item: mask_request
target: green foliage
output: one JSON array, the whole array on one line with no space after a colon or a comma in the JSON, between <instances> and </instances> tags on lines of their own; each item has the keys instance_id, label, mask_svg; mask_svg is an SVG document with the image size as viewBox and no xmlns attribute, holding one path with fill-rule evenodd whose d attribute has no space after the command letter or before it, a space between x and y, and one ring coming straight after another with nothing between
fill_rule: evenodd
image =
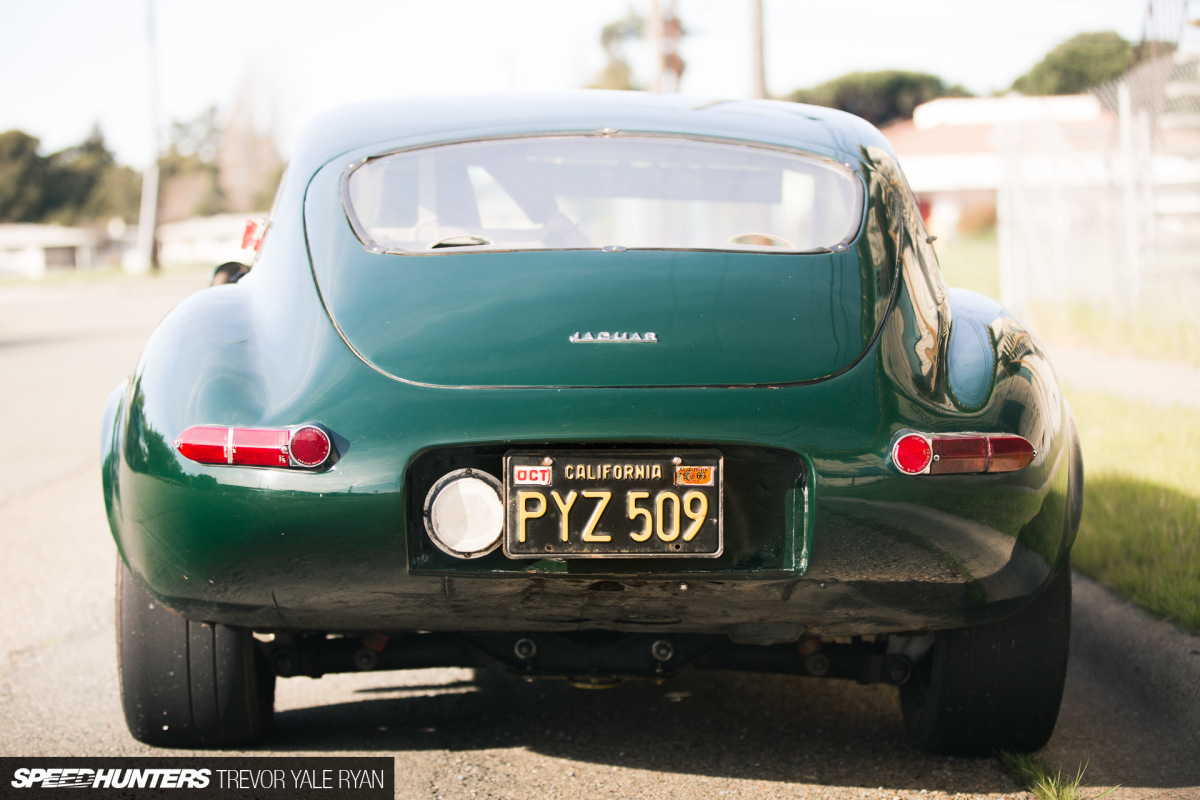
<instances>
[{"instance_id":1,"label":"green foliage","mask_svg":"<svg viewBox=\"0 0 1200 800\"><path fill-rule=\"evenodd\" d=\"M941 78L931 74L891 70L874 72L853 72L811 88L795 90L788 98L793 101L835 108L855 114L876 125L882 125L894 119L911 118L915 106L937 98L951 96L969 96L969 92L959 85L947 86Z\"/></svg>"},{"instance_id":2,"label":"green foliage","mask_svg":"<svg viewBox=\"0 0 1200 800\"><path fill-rule=\"evenodd\" d=\"M1166 411L1106 394L1068 390L1084 449L1086 481L1083 521L1073 552L1074 564L1085 573L1156 614L1174 620L1195 633L1200 633L1200 540L1200 475L1195 468L1194 454L1200 446L1200 410L1175 408Z\"/></svg>"},{"instance_id":3,"label":"green foliage","mask_svg":"<svg viewBox=\"0 0 1200 800\"><path fill-rule=\"evenodd\" d=\"M600 89L635 90L640 88L633 79L632 69L625 55L624 49L627 41L640 38L644 35L645 21L631 7L626 17L607 24L602 30L600 40L607 57L607 62L601 72L587 88Z\"/></svg>"},{"instance_id":4,"label":"green foliage","mask_svg":"<svg viewBox=\"0 0 1200 800\"><path fill-rule=\"evenodd\" d=\"M129 167L117 163L97 126L83 142L47 156L39 155L39 139L17 130L0 133L0 222L57 223L67 225L103 223L116 216L130 223L137 221L141 199L141 176ZM160 221L178 220L197 215L210 215L228 210L217 159L223 143L217 108L212 105L190 120L172 122L168 151L160 160ZM249 200L261 211L269 207L283 166L262 169L264 183Z\"/></svg>"},{"instance_id":5,"label":"green foliage","mask_svg":"<svg viewBox=\"0 0 1200 800\"><path fill-rule=\"evenodd\" d=\"M93 187L79 215L81 219L102 221L118 217L128 222L136 222L140 205L142 180L140 173L130 167L122 165L116 165L103 172Z\"/></svg>"},{"instance_id":6,"label":"green foliage","mask_svg":"<svg viewBox=\"0 0 1200 800\"><path fill-rule=\"evenodd\" d=\"M1200 505L1200 472L1196 471L1194 454L1200 449L1200 411L1186 408L1160 409L1099 392L1085 392L1066 387L1085 451L1085 501L1081 529L1073 550L1073 562L1083 572L1145 608L1200 633ZM1195 327L1142 316L1124 319L1091 308L1057 306L1038 310L1034 330L1054 342L1072 342L1099 350L1200 363L1200 346ZM994 295L999 287L995 235L938 242L939 259L947 284Z\"/></svg>"},{"instance_id":7,"label":"green foliage","mask_svg":"<svg viewBox=\"0 0 1200 800\"><path fill-rule=\"evenodd\" d=\"M1200 547L1195 532L1200 530L1200 497L1183 493L1152 482L1125 477L1114 473L1103 473L1087 482L1088 499L1076 553L1075 565L1084 572L1157 615L1174 620L1194 633L1200 634Z\"/></svg>"},{"instance_id":8,"label":"green foliage","mask_svg":"<svg viewBox=\"0 0 1200 800\"><path fill-rule=\"evenodd\" d=\"M215 105L210 105L192 119L182 121L176 120L172 122L169 149L176 154L188 157L194 156L201 163L211 163L215 161L222 142L221 129L217 122L218 110Z\"/></svg>"},{"instance_id":9,"label":"green foliage","mask_svg":"<svg viewBox=\"0 0 1200 800\"><path fill-rule=\"evenodd\" d=\"M117 165L99 130L95 128L83 143L47 156L38 155L39 140L20 131L10 131L0 135L0 222L30 222L70 224L106 220L115 216L132 222L137 217L140 189L140 176L130 168Z\"/></svg>"},{"instance_id":10,"label":"green foliage","mask_svg":"<svg viewBox=\"0 0 1200 800\"><path fill-rule=\"evenodd\" d=\"M1021 316L1043 339L1112 353L1200 366L1200 325L1190 318L1191 306L1171 307L1159 302L1152 308L1121 316L1103 308L1077 303L1057 302L1036 305ZM950 287L969 289L999 299L1000 275L996 232L992 230L969 236L940 240L935 244L943 277Z\"/></svg>"},{"instance_id":11,"label":"green foliage","mask_svg":"<svg viewBox=\"0 0 1200 800\"><path fill-rule=\"evenodd\" d=\"M1132 66L1140 65L1144 62L1170 56L1176 52L1178 48L1176 43L1168 41L1145 39L1133 47Z\"/></svg>"},{"instance_id":12,"label":"green foliage","mask_svg":"<svg viewBox=\"0 0 1200 800\"><path fill-rule=\"evenodd\" d=\"M218 182L218 169L215 163L203 161L196 153L183 154L173 143L159 163L161 187L160 210L164 221L172 221L198 215L208 215L218 213L224 209Z\"/></svg>"},{"instance_id":13,"label":"green foliage","mask_svg":"<svg viewBox=\"0 0 1200 800\"><path fill-rule=\"evenodd\" d=\"M1114 31L1079 34L1054 48L1032 69L1013 83L1012 89L1027 95L1055 95L1080 93L1120 76L1131 66L1134 50L1132 45Z\"/></svg>"},{"instance_id":14,"label":"green foliage","mask_svg":"<svg viewBox=\"0 0 1200 800\"><path fill-rule=\"evenodd\" d=\"M45 179L43 205L43 221L71 225L80 220L83 215L83 210L91 204L93 194L107 172L116 167L115 159L105 143L102 135L97 126L82 144L60 151L49 156L47 173Z\"/></svg>"},{"instance_id":15,"label":"green foliage","mask_svg":"<svg viewBox=\"0 0 1200 800\"><path fill-rule=\"evenodd\" d=\"M43 185L47 169L47 161L36 153L41 141L17 129L0 134L0 222L34 222L40 220L43 210Z\"/></svg>"},{"instance_id":16,"label":"green foliage","mask_svg":"<svg viewBox=\"0 0 1200 800\"><path fill-rule=\"evenodd\" d=\"M1028 755L1002 752L995 754L1017 781L1039 800L1084 800L1079 788L1087 765L1081 766L1074 777L1063 778L1061 771L1051 772L1051 768L1042 760ZM1120 787L1114 787L1097 796L1094 800L1100 800Z\"/></svg>"},{"instance_id":17,"label":"green foliage","mask_svg":"<svg viewBox=\"0 0 1200 800\"><path fill-rule=\"evenodd\" d=\"M161 188L160 193L160 221L169 222L199 215L206 216L219 213L225 210L224 198L221 193L216 158L221 142L221 133L216 121L217 111L216 106L210 106L192 119L172 122L168 151L160 158L159 164Z\"/></svg>"},{"instance_id":18,"label":"green foliage","mask_svg":"<svg viewBox=\"0 0 1200 800\"><path fill-rule=\"evenodd\" d=\"M620 59L610 59L602 70L586 88L595 89L636 90L640 88L634 81L631 66L621 57Z\"/></svg>"},{"instance_id":19,"label":"green foliage","mask_svg":"<svg viewBox=\"0 0 1200 800\"><path fill-rule=\"evenodd\" d=\"M625 18L606 24L601 32L601 43L607 54L612 55L620 52L626 40L643 37L645 22L631 7Z\"/></svg>"},{"instance_id":20,"label":"green foliage","mask_svg":"<svg viewBox=\"0 0 1200 800\"><path fill-rule=\"evenodd\" d=\"M999 271L999 257L996 231L992 229L970 236L960 236L956 238L939 239L935 244L939 265L947 286L971 290L998 299L1000 290Z\"/></svg>"},{"instance_id":21,"label":"green foliage","mask_svg":"<svg viewBox=\"0 0 1200 800\"><path fill-rule=\"evenodd\" d=\"M1111 310L1082 303L1046 303L1035 305L1031 313L1024 316L1046 339L1108 352L1156 360L1165 360L1200 367L1200 323L1190 318L1191 307L1179 307L1159 301L1154 307L1143 308L1128 314L1115 314Z\"/></svg>"}]
</instances>

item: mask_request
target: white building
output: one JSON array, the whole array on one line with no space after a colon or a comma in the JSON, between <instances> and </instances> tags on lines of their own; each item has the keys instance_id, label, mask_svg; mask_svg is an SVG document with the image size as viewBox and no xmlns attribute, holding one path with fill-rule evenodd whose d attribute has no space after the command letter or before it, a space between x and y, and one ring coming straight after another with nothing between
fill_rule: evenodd
<instances>
[{"instance_id":1,"label":"white building","mask_svg":"<svg viewBox=\"0 0 1200 800\"><path fill-rule=\"evenodd\" d=\"M161 225L158 229L159 255L161 263L165 266L187 266L202 265L213 268L225 262L236 261L247 263L253 258L253 250L242 250L242 241L247 222L254 215L238 214L224 214L208 217L198 217Z\"/></svg>"},{"instance_id":2,"label":"white building","mask_svg":"<svg viewBox=\"0 0 1200 800\"><path fill-rule=\"evenodd\" d=\"M1092 95L1036 97L1014 96L983 98L943 98L917 106L912 119L895 122L881 129L896 151L909 182L917 194L931 231L943 238L954 238L968 213L994 213L999 190L1006 180L1005 170L1009 168L1007 132L1029 126L1053 125L1054 135L1065 136L1070 150L1076 155L1072 165L1082 171L1074 180L1084 183L1107 181L1106 152L1119 133L1117 119ZM1063 165L1025 164L1027 168L1053 174Z\"/></svg>"},{"instance_id":3,"label":"white building","mask_svg":"<svg viewBox=\"0 0 1200 800\"><path fill-rule=\"evenodd\" d=\"M86 229L51 225L18 223L14 224L0 224L0 275L41 278L50 270L84 270L99 266L102 260L101 251L107 240L102 233Z\"/></svg>"}]
</instances>

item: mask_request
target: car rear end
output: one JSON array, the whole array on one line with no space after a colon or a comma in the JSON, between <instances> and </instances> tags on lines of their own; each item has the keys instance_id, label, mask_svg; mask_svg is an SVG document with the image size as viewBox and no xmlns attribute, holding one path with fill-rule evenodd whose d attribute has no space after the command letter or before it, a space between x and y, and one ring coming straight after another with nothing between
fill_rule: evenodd
<instances>
[{"instance_id":1,"label":"car rear end","mask_svg":"<svg viewBox=\"0 0 1200 800\"><path fill-rule=\"evenodd\" d=\"M886 151L755 142L699 132L575 127L446 141L430 135L364 145L324 162L276 212L278 218L253 272L226 293L240 327L220 340L247 344L190 389L149 355L128 394L123 463L110 466L125 508L141 502L134 520L110 509L126 561L155 597L188 616L271 635L258 649L277 675L502 661L521 673L596 683L673 674L688 665L778 671L905 684L930 646L930 631L990 623L1013 615L1060 570L1071 537L1069 420L1037 347L1021 351L967 406L947 388L949 309L906 189ZM279 465L234 463L236 437L287 431ZM291 438L316 429L329 445L322 459L291 453ZM906 470L896 456L904 440L929 445L929 463ZM214 438L206 461L183 446L195 425ZM180 332L173 341L206 365L218 362ZM1003 436L1029 445L1006 470Z\"/></svg>"}]
</instances>

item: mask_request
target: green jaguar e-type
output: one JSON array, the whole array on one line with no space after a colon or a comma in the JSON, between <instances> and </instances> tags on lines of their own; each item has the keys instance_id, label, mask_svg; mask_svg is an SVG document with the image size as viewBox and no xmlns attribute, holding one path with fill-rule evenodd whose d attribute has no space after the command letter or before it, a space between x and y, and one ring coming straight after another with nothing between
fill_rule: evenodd
<instances>
[{"instance_id":1,"label":"green jaguar e-type","mask_svg":"<svg viewBox=\"0 0 1200 800\"><path fill-rule=\"evenodd\" d=\"M132 378L113 392L104 415L102 485L119 554L118 615L121 696L132 735L152 745L220 746L257 741L269 733L275 678L351 671L497 664L530 678L555 677L590 686L668 677L686 669L736 669L896 684L907 730L917 746L953 754L1036 749L1049 740L1059 709L1067 661L1070 596L1069 552L1082 512L1083 469L1075 426L1042 347L1002 306L980 295L945 289L917 204L885 139L868 123L842 112L788 103L586 91L561 95L409 100L354 106L324 116L299 143L249 270L183 301L154 332Z\"/></svg>"}]
</instances>

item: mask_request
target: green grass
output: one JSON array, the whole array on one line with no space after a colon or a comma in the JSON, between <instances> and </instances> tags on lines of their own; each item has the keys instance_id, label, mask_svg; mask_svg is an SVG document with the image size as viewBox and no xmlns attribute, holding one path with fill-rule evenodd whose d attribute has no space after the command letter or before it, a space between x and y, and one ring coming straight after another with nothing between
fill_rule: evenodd
<instances>
[{"instance_id":1,"label":"green grass","mask_svg":"<svg viewBox=\"0 0 1200 800\"><path fill-rule=\"evenodd\" d=\"M1065 306L1035 306L1026 320L1041 339L1147 359L1172 361L1200 367L1200 324L1192 308L1190 322L1187 314L1165 309L1158 309L1125 316L1115 314L1107 310L1075 304Z\"/></svg>"},{"instance_id":2,"label":"green grass","mask_svg":"<svg viewBox=\"0 0 1200 800\"><path fill-rule=\"evenodd\" d=\"M1172 620L1195 633L1200 633L1200 446L1200 410L1155 408L1102 393L1068 391L1080 429L1085 461L1085 507L1079 536L1073 551L1074 564L1090 576L1156 614ZM1200 365L1200 327L1177 316L1144 314L1122 319L1102 310L1077 306L1035 308L1027 321L1041 338L1106 351ZM937 243L939 258L946 283L999 297L999 262L995 232Z\"/></svg>"},{"instance_id":3,"label":"green grass","mask_svg":"<svg viewBox=\"0 0 1200 800\"><path fill-rule=\"evenodd\" d=\"M1200 634L1200 472L1195 455L1200 451L1200 410L1180 408L1157 408L1100 393L1067 390L1075 414L1084 450L1085 476L1085 506L1080 532L1072 553L1075 565L1085 573L1156 614Z\"/></svg>"},{"instance_id":4,"label":"green grass","mask_svg":"<svg viewBox=\"0 0 1200 800\"><path fill-rule=\"evenodd\" d=\"M1145 358L1174 361L1200 367L1200 318L1184 294L1170 308L1166 307L1160 297L1153 307L1125 315L1114 314L1110 309L1090 307L1079 303L1039 305L1022 313L1023 320L1044 340L1081 346ZM997 237L993 229L982 233L936 242L936 247L943 276L948 286L972 290L999 300L1000 285Z\"/></svg>"},{"instance_id":5,"label":"green grass","mask_svg":"<svg viewBox=\"0 0 1200 800\"><path fill-rule=\"evenodd\" d=\"M1074 777L1063 778L1061 771L1052 772L1046 763L1032 756L1001 752L996 755L1017 781L1039 800L1085 800L1079 788L1087 765L1081 766ZM1114 787L1096 796L1093 800L1099 800L1120 787Z\"/></svg>"},{"instance_id":6,"label":"green grass","mask_svg":"<svg viewBox=\"0 0 1200 800\"><path fill-rule=\"evenodd\" d=\"M1000 291L999 268L999 258L996 233L993 229L984 233L936 242L935 246L944 279L949 286L975 291L998 300Z\"/></svg>"}]
</instances>

